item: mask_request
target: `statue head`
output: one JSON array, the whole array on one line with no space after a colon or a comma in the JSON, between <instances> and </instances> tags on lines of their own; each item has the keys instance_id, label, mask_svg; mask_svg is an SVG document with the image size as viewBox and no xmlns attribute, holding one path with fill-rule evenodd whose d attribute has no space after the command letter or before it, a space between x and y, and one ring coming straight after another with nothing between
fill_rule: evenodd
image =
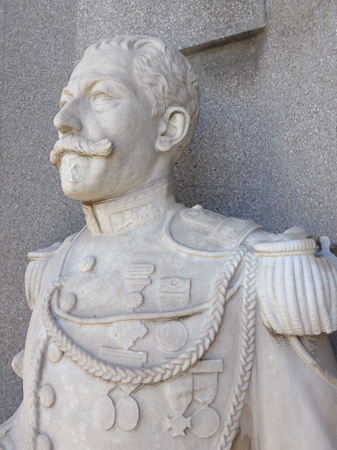
<instances>
[{"instance_id":1,"label":"statue head","mask_svg":"<svg viewBox=\"0 0 337 450\"><path fill-rule=\"evenodd\" d=\"M174 164L178 162L191 140L197 123L199 110L199 90L197 80L187 59L178 51L159 39L142 36L121 36L116 38L101 41L89 47L72 74L67 86L62 92L59 111L54 120L60 138L51 154L51 161L60 168L63 191L70 197L84 201L92 201L116 196L136 188L141 185L169 175Z\"/></svg>"}]
</instances>

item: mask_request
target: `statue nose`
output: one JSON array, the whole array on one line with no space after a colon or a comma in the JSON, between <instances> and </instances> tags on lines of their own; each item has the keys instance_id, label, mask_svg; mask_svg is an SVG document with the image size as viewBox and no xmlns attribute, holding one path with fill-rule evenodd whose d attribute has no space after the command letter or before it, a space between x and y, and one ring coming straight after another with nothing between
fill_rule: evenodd
<instances>
[{"instance_id":1,"label":"statue nose","mask_svg":"<svg viewBox=\"0 0 337 450\"><path fill-rule=\"evenodd\" d=\"M78 112L71 106L72 101L70 101L57 113L54 119L54 125L62 135L72 132L80 132L82 129L82 124Z\"/></svg>"}]
</instances>

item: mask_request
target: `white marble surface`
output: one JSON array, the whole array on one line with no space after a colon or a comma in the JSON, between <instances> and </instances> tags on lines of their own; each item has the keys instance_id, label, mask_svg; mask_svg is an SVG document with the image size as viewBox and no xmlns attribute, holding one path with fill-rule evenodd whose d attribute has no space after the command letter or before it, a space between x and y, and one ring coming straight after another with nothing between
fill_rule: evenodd
<instances>
[{"instance_id":1,"label":"white marble surface","mask_svg":"<svg viewBox=\"0 0 337 450\"><path fill-rule=\"evenodd\" d=\"M337 5L335 1L298 0L295 6L291 0L267 0L268 26L259 36L190 57L189 61L198 75L202 93L201 112L198 126L192 142L184 157L175 170L180 201L191 207L197 203L225 215L251 219L272 231L282 232L295 224L336 241L337 217L335 213L337 157L335 149L337 97L335 93L335 40ZM63 0L62 4L45 0L27 3L21 0L0 3L0 51L3 63L0 77L3 88L0 93L1 115L1 259L2 275L7 281L0 286L0 355L0 423L10 417L22 402L22 382L11 369L12 356L24 348L31 313L24 299L24 276L28 261L27 254L30 250L48 246L51 242L61 241L84 226L81 202L75 202L63 195L57 168L48 163L49 154L57 138L57 133L52 123L57 110L60 93L87 46L104 37L123 33L160 35L161 27L165 27L165 40L183 47L186 42L174 40L183 35L177 24L189 24L189 2L197 11L198 1L186 1L183 9L176 8L166 27L165 4L155 4L161 14L146 1L135 2L129 15L129 2ZM198 17L200 29L204 31L205 16ZM228 20L227 12L223 11L219 21Z\"/></svg>"},{"instance_id":2,"label":"white marble surface","mask_svg":"<svg viewBox=\"0 0 337 450\"><path fill-rule=\"evenodd\" d=\"M24 384L24 402L15 416L0 427L0 444L4 450L22 450L135 448L172 450L178 448L252 450L311 450L336 448L337 368L326 334L337 329L336 259L329 251L326 239L322 240L324 250L318 253L317 243L304 228L293 228L282 234L271 234L252 221L226 217L204 209L199 204L190 209L176 202L172 167L191 139L198 117L198 88L189 64L182 55L159 41L130 37L100 44L88 51L73 73L61 96L60 111L54 119L60 135L50 158L60 169L62 188L67 196L82 201L87 226L62 242L30 253L26 279L27 300L33 311L24 352L17 356L13 365Z\"/></svg>"}]
</instances>

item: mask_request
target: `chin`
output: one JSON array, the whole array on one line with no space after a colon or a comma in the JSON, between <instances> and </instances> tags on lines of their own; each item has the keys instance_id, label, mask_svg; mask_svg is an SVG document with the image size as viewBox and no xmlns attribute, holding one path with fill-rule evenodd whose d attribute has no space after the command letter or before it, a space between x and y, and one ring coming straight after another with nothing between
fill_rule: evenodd
<instances>
[{"instance_id":1,"label":"chin","mask_svg":"<svg viewBox=\"0 0 337 450\"><path fill-rule=\"evenodd\" d=\"M75 154L66 154L62 159L60 167L60 175L62 188L65 195L74 200L87 201L91 201L98 198L98 188L96 181L101 178L96 173L94 178L90 173L91 159L87 157L79 156Z\"/></svg>"},{"instance_id":2,"label":"chin","mask_svg":"<svg viewBox=\"0 0 337 450\"><path fill-rule=\"evenodd\" d=\"M89 186L84 186L83 183L77 182L76 183L61 179L62 189L65 195L70 198L75 200L86 201L90 201L94 200L93 195L88 187Z\"/></svg>"}]
</instances>

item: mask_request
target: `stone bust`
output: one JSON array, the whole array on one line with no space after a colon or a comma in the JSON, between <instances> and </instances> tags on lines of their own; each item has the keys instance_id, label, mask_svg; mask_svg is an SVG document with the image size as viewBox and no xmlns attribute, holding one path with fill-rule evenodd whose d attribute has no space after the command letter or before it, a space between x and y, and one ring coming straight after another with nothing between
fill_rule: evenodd
<instances>
[{"instance_id":1,"label":"stone bust","mask_svg":"<svg viewBox=\"0 0 337 450\"><path fill-rule=\"evenodd\" d=\"M63 191L66 195L82 202L87 227L62 242L30 253L26 277L26 294L32 313L25 349L13 359L13 369L23 378L24 400L16 414L0 428L0 448L6 450L140 449L295 450L334 450L337 446L337 368L327 335L337 329L337 265L326 238L316 239L303 228L293 228L275 236L253 222L224 216L205 210L199 204L189 209L175 201L172 168L189 144L198 120L199 92L197 80L186 58L161 40L144 36L122 36L99 42L88 49L61 95L60 110L54 122L60 136L51 154L51 162L59 167Z\"/></svg>"}]
</instances>

